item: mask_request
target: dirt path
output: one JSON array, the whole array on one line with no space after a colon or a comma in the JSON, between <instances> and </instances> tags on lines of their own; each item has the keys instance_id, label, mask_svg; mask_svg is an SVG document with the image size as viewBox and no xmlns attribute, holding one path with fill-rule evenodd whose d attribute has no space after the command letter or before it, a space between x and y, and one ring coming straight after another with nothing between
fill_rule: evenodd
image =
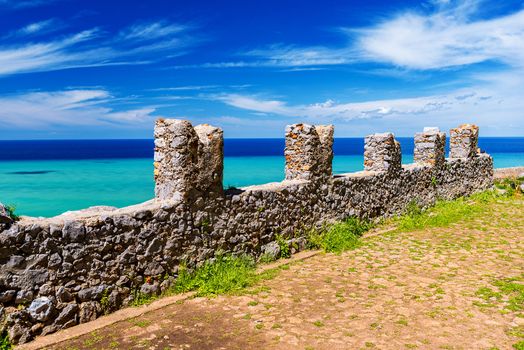
<instances>
[{"instance_id":1,"label":"dirt path","mask_svg":"<svg viewBox=\"0 0 524 350\"><path fill-rule=\"evenodd\" d=\"M61 344L54 349L337 349L509 349L524 337L524 311L518 307L523 301L512 303L511 294L501 283L512 283L503 279L514 277L517 283L524 283L524 201L494 204L489 215L452 226L408 233L393 233L365 238L363 247L340 255L323 254L293 265L279 273L277 277L253 288L241 296L222 296L210 299L197 298L150 313L136 319L119 323L92 334Z\"/></svg>"}]
</instances>

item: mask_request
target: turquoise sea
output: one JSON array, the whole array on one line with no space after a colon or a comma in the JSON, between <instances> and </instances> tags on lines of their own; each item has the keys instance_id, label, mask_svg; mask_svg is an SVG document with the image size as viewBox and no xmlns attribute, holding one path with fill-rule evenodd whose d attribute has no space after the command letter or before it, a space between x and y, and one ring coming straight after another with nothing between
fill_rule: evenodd
<instances>
[{"instance_id":1,"label":"turquoise sea","mask_svg":"<svg viewBox=\"0 0 524 350\"><path fill-rule=\"evenodd\" d=\"M95 159L45 159L51 157L39 157L44 159L31 159L21 160L5 159L0 159L0 202L16 206L17 214L33 216L53 216L69 210L76 210L96 205L107 205L121 207L152 199L154 190L152 157ZM225 157L224 187L232 186L239 187L283 180L284 175L284 156L270 155L262 155L250 156L236 155ZM335 155L333 166L334 173L342 173L362 170L363 158L361 154ZM522 152L492 153L496 167L524 166L524 149ZM406 153L403 157L403 163L412 163L412 155ZM32 158L22 156L18 158Z\"/></svg>"}]
</instances>

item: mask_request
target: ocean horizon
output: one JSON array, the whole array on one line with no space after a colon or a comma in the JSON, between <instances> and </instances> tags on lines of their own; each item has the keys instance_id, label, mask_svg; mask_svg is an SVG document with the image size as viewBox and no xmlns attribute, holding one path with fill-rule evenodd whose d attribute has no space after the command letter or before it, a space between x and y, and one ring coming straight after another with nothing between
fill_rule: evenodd
<instances>
[{"instance_id":1,"label":"ocean horizon","mask_svg":"<svg viewBox=\"0 0 524 350\"><path fill-rule=\"evenodd\" d=\"M77 210L96 205L104 205L121 207L139 203L154 198L153 165L153 140L135 139L131 140L52 140L0 141L0 202L15 206L19 215L51 217L69 210ZM284 139L224 139L224 187L241 187L279 181L284 179ZM478 146L493 156L496 168L524 166L524 137L480 137ZM335 138L334 149L333 173L338 174L363 170L364 138ZM404 164L411 163L413 159L413 138L397 138L401 144Z\"/></svg>"}]
</instances>

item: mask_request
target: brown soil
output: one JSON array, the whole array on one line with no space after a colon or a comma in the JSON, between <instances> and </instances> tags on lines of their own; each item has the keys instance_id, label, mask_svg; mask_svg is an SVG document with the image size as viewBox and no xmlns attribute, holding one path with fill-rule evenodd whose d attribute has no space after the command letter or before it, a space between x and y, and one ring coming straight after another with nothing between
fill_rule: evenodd
<instances>
[{"instance_id":1,"label":"brown soil","mask_svg":"<svg viewBox=\"0 0 524 350\"><path fill-rule=\"evenodd\" d=\"M91 334L60 344L52 349L341 349L509 349L524 336L524 311L508 309L507 297L486 301L478 296L479 287L493 287L493 281L510 277L524 278L524 201L494 204L488 215L451 226L407 233L388 233L366 237L362 247L341 255L321 254L302 262L295 263L280 272L277 277L248 290L245 295L196 298L126 321L118 323Z\"/></svg>"}]
</instances>

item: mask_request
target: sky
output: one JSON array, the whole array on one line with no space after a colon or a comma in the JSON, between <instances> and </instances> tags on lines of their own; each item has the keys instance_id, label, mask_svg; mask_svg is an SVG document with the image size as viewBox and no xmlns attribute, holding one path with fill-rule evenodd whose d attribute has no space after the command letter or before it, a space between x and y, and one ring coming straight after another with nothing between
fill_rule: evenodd
<instances>
[{"instance_id":1,"label":"sky","mask_svg":"<svg viewBox=\"0 0 524 350\"><path fill-rule=\"evenodd\" d=\"M142 1L98 0L0 0L0 139L60 139L151 138L155 119L159 117L189 119L193 124L207 123L221 127L229 138L283 137L285 125L295 123L334 124L337 137L360 137L371 133L390 131L399 136L411 136L426 126L438 126L444 131L463 123L474 123L480 126L481 136L524 136L524 1L452 0L401 1L379 0L356 1L324 0L207 1L155 0Z\"/></svg>"}]
</instances>

